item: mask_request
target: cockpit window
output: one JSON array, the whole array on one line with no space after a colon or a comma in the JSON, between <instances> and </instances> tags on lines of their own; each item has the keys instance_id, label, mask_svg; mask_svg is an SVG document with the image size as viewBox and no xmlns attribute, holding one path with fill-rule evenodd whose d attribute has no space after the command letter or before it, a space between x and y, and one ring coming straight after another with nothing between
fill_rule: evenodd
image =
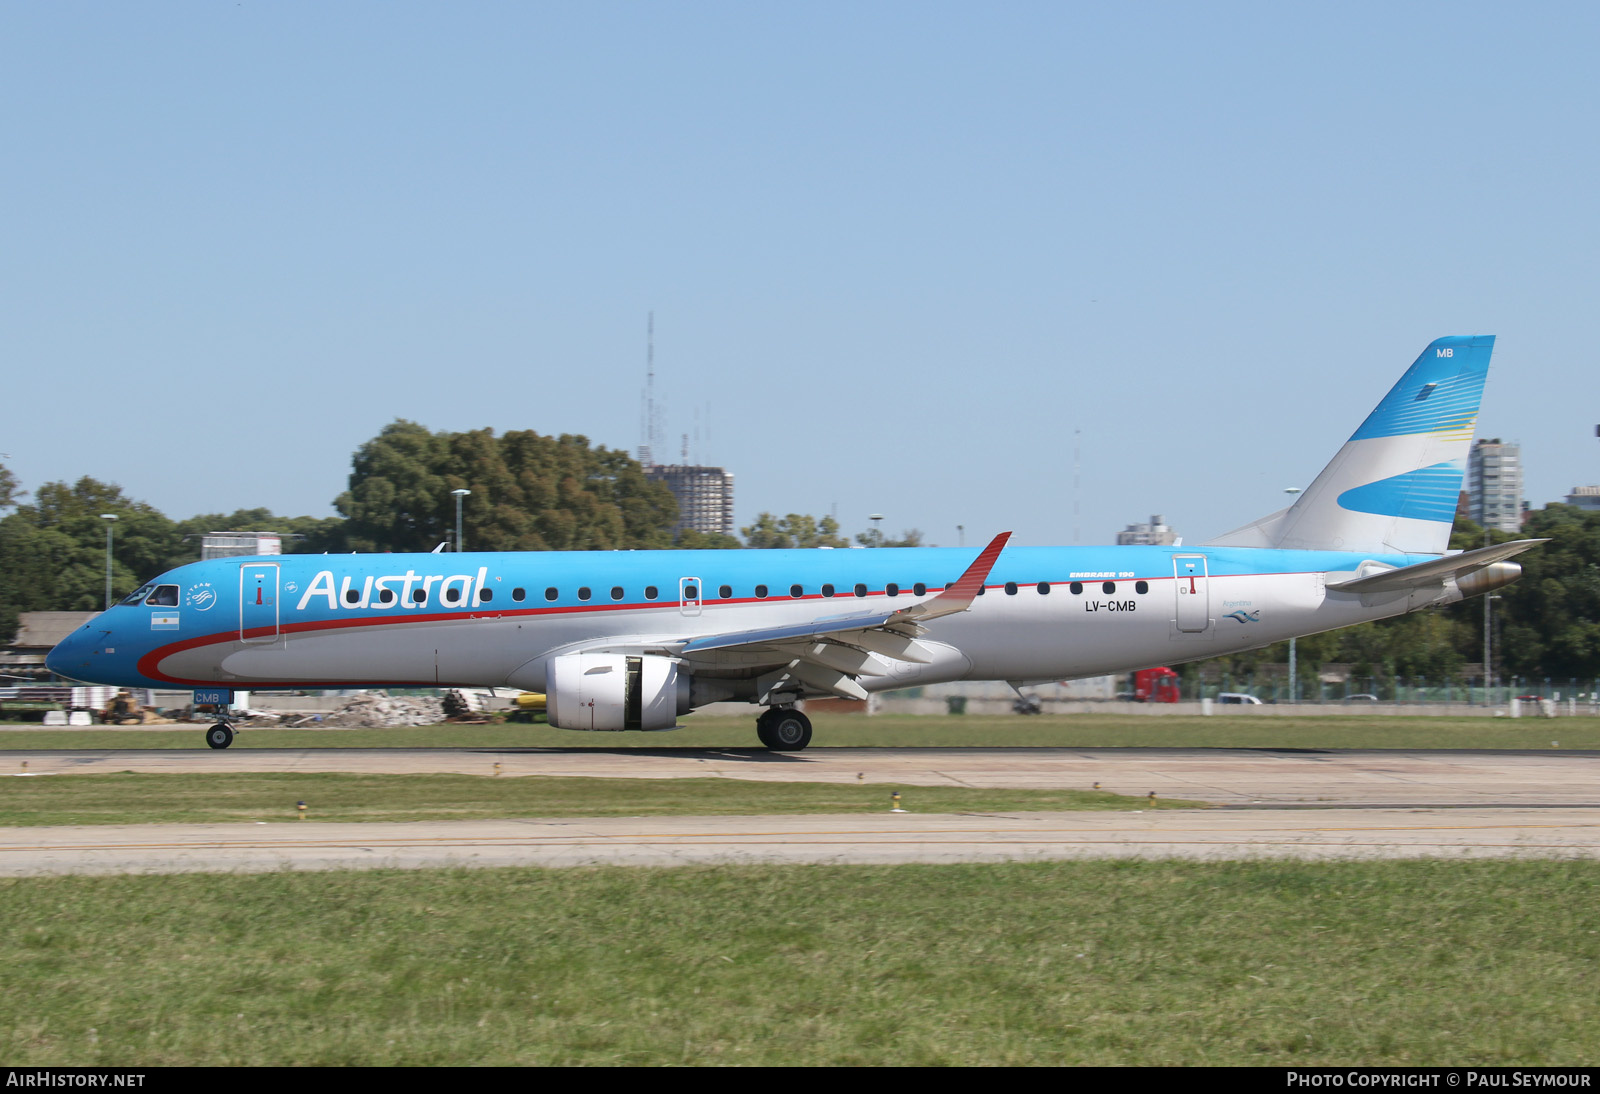
<instances>
[{"instance_id":1,"label":"cockpit window","mask_svg":"<svg viewBox=\"0 0 1600 1094\"><path fill-rule=\"evenodd\" d=\"M177 606L179 602L179 585L158 585L145 602L147 606Z\"/></svg>"},{"instance_id":2,"label":"cockpit window","mask_svg":"<svg viewBox=\"0 0 1600 1094\"><path fill-rule=\"evenodd\" d=\"M146 596L150 595L155 588L155 584L147 584L140 587L130 594L120 603L124 605L130 605L137 604L143 601Z\"/></svg>"}]
</instances>

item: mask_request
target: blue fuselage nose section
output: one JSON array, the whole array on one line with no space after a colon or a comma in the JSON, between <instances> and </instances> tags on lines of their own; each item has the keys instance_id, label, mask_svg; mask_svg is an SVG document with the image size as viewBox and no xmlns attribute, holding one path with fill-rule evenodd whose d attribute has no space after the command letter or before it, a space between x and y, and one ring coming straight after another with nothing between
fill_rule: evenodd
<instances>
[{"instance_id":1,"label":"blue fuselage nose section","mask_svg":"<svg viewBox=\"0 0 1600 1094\"><path fill-rule=\"evenodd\" d=\"M134 648L137 640L128 630L127 621L117 619L121 608L114 608L98 616L68 635L46 655L46 667L57 676L90 684L125 686L156 686L157 682L144 679L136 669L141 650Z\"/></svg>"}]
</instances>

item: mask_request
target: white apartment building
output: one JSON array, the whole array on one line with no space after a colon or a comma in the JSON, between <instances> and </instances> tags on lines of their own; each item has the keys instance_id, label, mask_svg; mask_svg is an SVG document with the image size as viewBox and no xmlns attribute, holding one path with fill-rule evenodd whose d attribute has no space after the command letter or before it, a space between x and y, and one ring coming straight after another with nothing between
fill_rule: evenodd
<instances>
[{"instance_id":1,"label":"white apartment building","mask_svg":"<svg viewBox=\"0 0 1600 1094\"><path fill-rule=\"evenodd\" d=\"M1471 517L1478 525L1512 533L1519 532L1522 520L1524 483L1519 445L1503 443L1499 438L1478 440L1470 451L1467 480Z\"/></svg>"}]
</instances>

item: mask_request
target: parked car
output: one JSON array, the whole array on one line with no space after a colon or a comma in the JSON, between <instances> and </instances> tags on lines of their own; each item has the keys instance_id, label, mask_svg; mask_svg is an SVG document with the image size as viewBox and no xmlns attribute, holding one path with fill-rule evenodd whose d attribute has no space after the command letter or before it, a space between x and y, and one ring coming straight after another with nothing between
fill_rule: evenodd
<instances>
[{"instance_id":1,"label":"parked car","mask_svg":"<svg viewBox=\"0 0 1600 1094\"><path fill-rule=\"evenodd\" d=\"M1217 701L1222 704L1257 705L1262 705L1262 700L1252 695L1245 693L1232 693L1224 692L1217 695Z\"/></svg>"},{"instance_id":2,"label":"parked car","mask_svg":"<svg viewBox=\"0 0 1600 1094\"><path fill-rule=\"evenodd\" d=\"M1378 696L1371 693L1360 693L1346 696L1346 701L1373 702L1379 701Z\"/></svg>"}]
</instances>

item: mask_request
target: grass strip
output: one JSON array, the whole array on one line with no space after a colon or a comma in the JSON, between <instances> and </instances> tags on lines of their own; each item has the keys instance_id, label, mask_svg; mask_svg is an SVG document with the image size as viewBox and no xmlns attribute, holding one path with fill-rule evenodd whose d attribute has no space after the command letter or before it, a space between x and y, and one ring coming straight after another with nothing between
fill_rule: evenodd
<instances>
[{"instance_id":1,"label":"grass strip","mask_svg":"<svg viewBox=\"0 0 1600 1094\"><path fill-rule=\"evenodd\" d=\"M293 821L303 800L311 820L349 822L500 819L523 817L594 817L695 815L768 815L882 811L889 808L892 785L765 782L711 778L653 780L539 776L507 777L435 774L376 775L331 773L123 774L59 775L4 780L6 793L0 797L0 826ZM1093 791L901 786L903 807L919 812L997 812L1027 810L1149 809L1146 799ZM1203 803L1159 800L1157 808L1195 808Z\"/></svg>"},{"instance_id":2,"label":"grass strip","mask_svg":"<svg viewBox=\"0 0 1600 1094\"><path fill-rule=\"evenodd\" d=\"M522 869L0 879L0 945L8 956L0 1025L10 1066L611 1064L916 1065L1588 1065L1600 1055L1593 977L1600 953L1592 908L1600 867L1592 862L1432 861L1354 863L1080 862L974 865Z\"/></svg>"},{"instance_id":3,"label":"grass strip","mask_svg":"<svg viewBox=\"0 0 1600 1094\"><path fill-rule=\"evenodd\" d=\"M1563 717L1554 719L1422 716L1332 715L1157 716L1120 714L1016 716L818 715L812 747L1191 747L1338 749L1600 749L1600 717ZM508 748L756 748L753 719L688 717L683 729L666 733L580 733L538 725L433 726L386 729L247 729L238 736L233 748L503 747ZM148 729L17 728L0 730L0 750L204 748L202 725Z\"/></svg>"}]
</instances>

